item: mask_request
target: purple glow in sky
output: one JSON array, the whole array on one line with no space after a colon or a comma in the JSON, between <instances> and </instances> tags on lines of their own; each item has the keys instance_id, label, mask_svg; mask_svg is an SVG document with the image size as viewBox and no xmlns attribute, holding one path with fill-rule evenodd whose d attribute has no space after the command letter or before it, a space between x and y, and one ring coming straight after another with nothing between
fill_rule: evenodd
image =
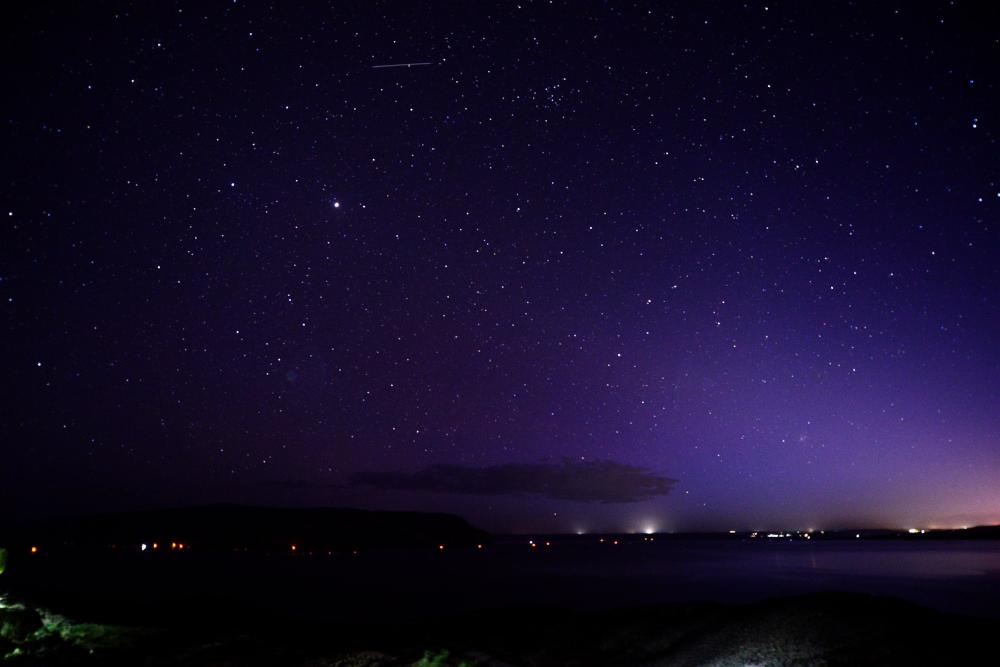
<instances>
[{"instance_id":1,"label":"purple glow in sky","mask_svg":"<svg viewBox=\"0 0 1000 667\"><path fill-rule=\"evenodd\" d=\"M4 310L2 503L16 512L57 512L225 501L447 510L494 530L720 529L945 526L1000 522L999 97L995 26L974 3L757 3L704 6L687 3L364 3L330 6L184 2L4 8L4 224L0 246L0 303Z\"/></svg>"}]
</instances>

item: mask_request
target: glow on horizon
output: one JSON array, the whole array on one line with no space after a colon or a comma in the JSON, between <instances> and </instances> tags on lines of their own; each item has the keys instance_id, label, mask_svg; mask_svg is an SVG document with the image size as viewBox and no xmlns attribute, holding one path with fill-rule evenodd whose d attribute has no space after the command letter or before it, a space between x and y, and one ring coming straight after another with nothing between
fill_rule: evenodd
<instances>
[{"instance_id":1,"label":"glow on horizon","mask_svg":"<svg viewBox=\"0 0 1000 667\"><path fill-rule=\"evenodd\" d=\"M639 530L637 531L646 535L652 535L661 531L661 522L655 518L646 517L637 521L639 525Z\"/></svg>"}]
</instances>

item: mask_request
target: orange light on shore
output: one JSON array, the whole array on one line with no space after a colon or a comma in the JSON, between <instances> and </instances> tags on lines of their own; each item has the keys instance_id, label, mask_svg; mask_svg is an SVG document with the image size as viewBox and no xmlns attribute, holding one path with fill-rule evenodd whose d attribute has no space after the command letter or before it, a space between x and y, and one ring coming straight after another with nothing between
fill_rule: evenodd
<instances>
[{"instance_id":1,"label":"orange light on shore","mask_svg":"<svg viewBox=\"0 0 1000 667\"><path fill-rule=\"evenodd\" d=\"M443 551L445 549L445 545L441 544L437 546L439 551Z\"/></svg>"},{"instance_id":2,"label":"orange light on shore","mask_svg":"<svg viewBox=\"0 0 1000 667\"><path fill-rule=\"evenodd\" d=\"M482 544L478 544L477 543L476 548L480 550L483 549L483 545Z\"/></svg>"},{"instance_id":3,"label":"orange light on shore","mask_svg":"<svg viewBox=\"0 0 1000 667\"><path fill-rule=\"evenodd\" d=\"M153 544L152 542L152 549L156 550L157 548L158 550L158 543L154 542Z\"/></svg>"},{"instance_id":4,"label":"orange light on shore","mask_svg":"<svg viewBox=\"0 0 1000 667\"><path fill-rule=\"evenodd\" d=\"M291 552L296 552L298 547L294 544L290 545Z\"/></svg>"},{"instance_id":5,"label":"orange light on shore","mask_svg":"<svg viewBox=\"0 0 1000 667\"><path fill-rule=\"evenodd\" d=\"M30 547L30 553L35 554L37 554L39 550L39 548L38 547L33 545L33 546Z\"/></svg>"},{"instance_id":6,"label":"orange light on shore","mask_svg":"<svg viewBox=\"0 0 1000 667\"><path fill-rule=\"evenodd\" d=\"M170 547L172 549L176 549L177 547L177 543L175 542L171 542Z\"/></svg>"},{"instance_id":7,"label":"orange light on shore","mask_svg":"<svg viewBox=\"0 0 1000 667\"><path fill-rule=\"evenodd\" d=\"M185 546L183 543L178 543L178 550L184 550Z\"/></svg>"}]
</instances>

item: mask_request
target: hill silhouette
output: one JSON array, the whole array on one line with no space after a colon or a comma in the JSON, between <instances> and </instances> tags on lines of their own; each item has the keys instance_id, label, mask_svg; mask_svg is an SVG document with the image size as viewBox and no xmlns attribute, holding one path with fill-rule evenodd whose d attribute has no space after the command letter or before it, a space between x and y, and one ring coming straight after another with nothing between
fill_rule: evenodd
<instances>
[{"instance_id":1,"label":"hill silhouette","mask_svg":"<svg viewBox=\"0 0 1000 667\"><path fill-rule=\"evenodd\" d=\"M118 513L76 517L62 517L17 522L4 527L9 548L40 544L47 550L74 548L101 548L125 546L183 544L185 548L202 550L263 549L269 550L308 549L340 550L465 545L487 542L490 536L456 515L430 513L362 510L341 508L277 508L225 505Z\"/></svg>"}]
</instances>

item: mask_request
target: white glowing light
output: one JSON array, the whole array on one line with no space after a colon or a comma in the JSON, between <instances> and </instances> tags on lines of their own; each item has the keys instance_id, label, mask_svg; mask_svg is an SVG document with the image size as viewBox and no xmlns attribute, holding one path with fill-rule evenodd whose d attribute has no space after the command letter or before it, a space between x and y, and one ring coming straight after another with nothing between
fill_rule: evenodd
<instances>
[{"instance_id":1,"label":"white glowing light","mask_svg":"<svg viewBox=\"0 0 1000 667\"><path fill-rule=\"evenodd\" d=\"M143 543L141 545L141 551L146 551L147 549L147 544Z\"/></svg>"}]
</instances>

